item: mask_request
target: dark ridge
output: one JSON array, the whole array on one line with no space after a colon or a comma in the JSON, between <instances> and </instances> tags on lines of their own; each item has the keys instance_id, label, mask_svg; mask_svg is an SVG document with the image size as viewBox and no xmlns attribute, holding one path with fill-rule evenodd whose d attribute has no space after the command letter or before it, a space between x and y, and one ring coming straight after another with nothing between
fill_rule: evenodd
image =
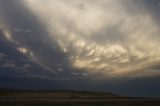
<instances>
[{"instance_id":1,"label":"dark ridge","mask_svg":"<svg viewBox=\"0 0 160 106\"><path fill-rule=\"evenodd\" d=\"M46 106L44 105L49 106L160 106L160 99L150 98L131 97L129 97L119 96L112 93L98 92L84 91L66 90L25 90L9 89L1 88L0 91L0 106Z\"/></svg>"},{"instance_id":2,"label":"dark ridge","mask_svg":"<svg viewBox=\"0 0 160 106\"><path fill-rule=\"evenodd\" d=\"M11 97L19 95L18 96L28 97L28 96L31 97L57 97L64 98L68 97L83 98L87 97L90 98L110 98L114 99L118 98L125 99L158 99L156 98L137 97L132 97L122 96L109 92L101 92L91 91L87 91L81 90L83 91L77 90L22 90L5 88L0 88L0 96L1 94L0 98L2 96L11 96Z\"/></svg>"},{"instance_id":3,"label":"dark ridge","mask_svg":"<svg viewBox=\"0 0 160 106\"><path fill-rule=\"evenodd\" d=\"M22 90L14 89L4 88L0 88L0 93L3 92L3 93L6 92L4 93L11 92L18 92L16 93L20 92L18 93L23 92L21 93L27 92L25 93L29 92L34 93L34 92L39 93L45 93L43 92L48 93L64 93L79 94L93 95L104 96L120 96L112 93L106 92L101 92L91 91L87 91L81 90L83 91L77 90L24 90L20 89Z\"/></svg>"}]
</instances>

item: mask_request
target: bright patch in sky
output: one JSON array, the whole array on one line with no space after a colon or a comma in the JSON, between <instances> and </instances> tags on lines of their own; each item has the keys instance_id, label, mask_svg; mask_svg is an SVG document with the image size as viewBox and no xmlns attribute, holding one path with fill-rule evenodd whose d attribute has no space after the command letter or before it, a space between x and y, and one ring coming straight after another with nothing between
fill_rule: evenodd
<instances>
[{"instance_id":1,"label":"bright patch in sky","mask_svg":"<svg viewBox=\"0 0 160 106\"><path fill-rule=\"evenodd\" d=\"M149 12L142 7L140 7L140 11L136 9L131 7L130 11L127 10L128 6L126 0L115 1L111 0L102 0L98 1L94 0L92 2L89 0L67 0L69 1L61 0L48 0L48 2L43 0L28 0L28 8L32 10L42 22L44 22L50 33L51 38L56 39L61 48L64 52L68 52L72 57L71 62L73 67L86 70L90 73L103 73L107 76L122 76L143 73L144 76L149 74L148 73L145 69L156 64L160 61L160 49L157 45L159 44L159 40L155 38L159 37L159 25L156 24L153 18ZM160 75L155 72L154 71L155 75Z\"/></svg>"},{"instance_id":2,"label":"bright patch in sky","mask_svg":"<svg viewBox=\"0 0 160 106\"><path fill-rule=\"evenodd\" d=\"M67 54L69 62L74 69L81 69L91 74L100 73L107 77L136 76L140 77L147 76L158 76L160 75L159 71L148 71L148 68L158 65L160 61L160 57L159 36L159 24L155 20L151 13L145 9L145 7L133 2L133 0L130 1L126 0L62 0L27 0L26 7L39 19L41 23L43 23L49 34L49 38L53 40L49 48L53 48L55 41L60 47L61 51ZM20 46L19 51L25 54L30 51L29 50ZM32 30L14 29L19 32L25 31L32 34ZM6 39L11 39L9 33L5 32ZM59 71L65 71L65 69L60 68ZM51 63L47 67L51 68Z\"/></svg>"}]
</instances>

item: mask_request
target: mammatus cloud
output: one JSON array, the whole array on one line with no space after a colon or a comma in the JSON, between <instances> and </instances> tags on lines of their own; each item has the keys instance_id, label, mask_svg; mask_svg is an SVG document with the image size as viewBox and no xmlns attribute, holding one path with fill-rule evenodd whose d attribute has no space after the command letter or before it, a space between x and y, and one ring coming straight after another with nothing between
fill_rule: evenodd
<instances>
[{"instance_id":1,"label":"mammatus cloud","mask_svg":"<svg viewBox=\"0 0 160 106\"><path fill-rule=\"evenodd\" d=\"M50 34L48 38L52 39L51 45L49 45L49 48L53 49L55 42L60 46L61 50L66 55L71 66L75 69L86 70L88 73L93 74L101 73L106 77L120 77L129 76L133 77L156 76L160 75L159 71L152 71L154 70L149 68L159 65L160 59L160 53L159 55L160 48L158 47L159 43L159 25L155 21L151 13L146 9L144 5L139 4L135 2L126 0L91 0L39 0L26 0L24 3L29 10L42 22L49 33ZM33 59L34 52L24 47L19 47L18 50L22 53L29 55ZM1 25L1 29L3 28L4 34L8 40L13 41L14 37L10 35L9 30L5 31L3 27ZM47 67L52 71L52 67L50 63ZM20 32L23 30L15 28L16 31ZM29 34L32 30L24 30ZM14 42L18 41L15 37ZM42 66L45 62L41 61ZM63 69L58 69L61 71Z\"/></svg>"},{"instance_id":2,"label":"mammatus cloud","mask_svg":"<svg viewBox=\"0 0 160 106\"><path fill-rule=\"evenodd\" d=\"M160 48L158 47L159 43L159 25L156 24L151 14L147 11L143 5L139 6L139 10L133 7L139 5L132 1L122 0L118 1L108 0L93 1L87 0L67 0L69 1L61 0L46 0L48 1L40 0L28 0L28 8L32 10L37 16L46 26L50 33L50 37L55 40L55 38L63 51L69 54L69 58L71 63L73 67L77 68L84 69L91 73L101 73L111 76L139 75L141 72L143 76L149 76L152 74L148 74L147 68L159 64L160 58L159 52ZM158 71L154 72L150 71L154 76L159 75ZM133 2L135 4L130 4Z\"/></svg>"}]
</instances>

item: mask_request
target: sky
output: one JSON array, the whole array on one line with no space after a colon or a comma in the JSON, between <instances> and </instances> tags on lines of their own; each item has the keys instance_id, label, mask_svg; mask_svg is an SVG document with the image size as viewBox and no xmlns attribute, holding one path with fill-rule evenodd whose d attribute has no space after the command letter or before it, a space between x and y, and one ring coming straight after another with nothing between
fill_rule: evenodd
<instances>
[{"instance_id":1,"label":"sky","mask_svg":"<svg viewBox=\"0 0 160 106\"><path fill-rule=\"evenodd\" d=\"M159 30L160 22L160 0L137 0L139 1L131 0L13 0L15 1L7 0L0 0L0 88L31 89L62 89L85 90L111 92L122 95L133 96L160 97L160 53L160 46L159 48L160 40Z\"/></svg>"}]
</instances>

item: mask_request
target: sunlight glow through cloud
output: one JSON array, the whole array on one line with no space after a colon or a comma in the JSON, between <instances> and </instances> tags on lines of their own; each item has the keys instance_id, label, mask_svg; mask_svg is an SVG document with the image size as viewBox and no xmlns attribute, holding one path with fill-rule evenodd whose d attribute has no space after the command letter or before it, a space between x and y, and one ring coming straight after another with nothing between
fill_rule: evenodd
<instances>
[{"instance_id":1,"label":"sunlight glow through cloud","mask_svg":"<svg viewBox=\"0 0 160 106\"><path fill-rule=\"evenodd\" d=\"M155 38L159 36L159 25L156 24L153 18L150 13L144 10L143 13L138 11L134 14L128 12L125 5L126 0L115 1L111 0L105 0L95 1L91 2L90 0L67 0L69 1L61 0L48 0L48 2L43 0L28 0L29 4L29 8L36 14L41 21L45 23L52 38L57 40L63 51L68 53L72 56L71 60L73 67L85 69L92 73L103 73L107 75L122 76L141 73L142 70L150 66L157 64L160 60L160 53L159 55L160 48L156 46L159 44L157 39ZM144 72L143 75L148 74ZM141 7L142 9L145 7Z\"/></svg>"},{"instance_id":2,"label":"sunlight glow through cloud","mask_svg":"<svg viewBox=\"0 0 160 106\"><path fill-rule=\"evenodd\" d=\"M131 1L125 0L74 0L27 0L26 6L34 15L43 23L50 35L49 37L60 46L62 52L66 53L69 61L73 68L86 70L89 74L96 73L103 73L106 77L133 76L138 76L142 73L142 76L159 76L160 74L158 71L144 71L148 69L147 68L158 65L160 61L160 57L159 36L159 24L156 23L151 13L146 10L144 6L139 7L140 11L133 7L138 5L135 3L131 5L130 4ZM28 50L24 48L19 48L19 51L25 54ZM5 31L5 36L9 39L13 38ZM51 45L51 49L55 44Z\"/></svg>"}]
</instances>

